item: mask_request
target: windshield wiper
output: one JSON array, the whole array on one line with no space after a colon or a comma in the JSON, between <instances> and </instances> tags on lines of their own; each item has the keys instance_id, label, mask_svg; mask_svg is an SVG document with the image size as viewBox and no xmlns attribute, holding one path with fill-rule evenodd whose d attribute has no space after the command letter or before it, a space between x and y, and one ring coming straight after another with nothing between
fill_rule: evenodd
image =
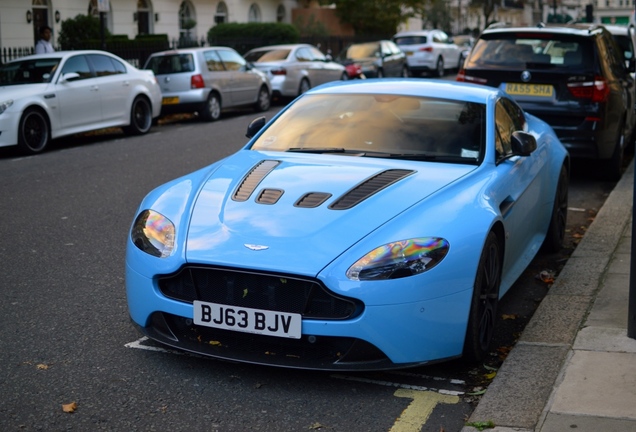
<instances>
[{"instance_id":1,"label":"windshield wiper","mask_svg":"<svg viewBox=\"0 0 636 432\"><path fill-rule=\"evenodd\" d=\"M438 159L439 156L435 155L426 154L420 153L388 153L370 152L366 152L363 156L370 157L382 158L411 160L422 161L429 161Z\"/></svg>"},{"instance_id":2,"label":"windshield wiper","mask_svg":"<svg viewBox=\"0 0 636 432\"><path fill-rule=\"evenodd\" d=\"M343 148L331 148L327 147L323 148L311 147L306 147L304 148L299 147L295 148L290 148L285 151L289 152L312 153L343 153L348 152ZM358 151L355 152L358 153Z\"/></svg>"}]
</instances>

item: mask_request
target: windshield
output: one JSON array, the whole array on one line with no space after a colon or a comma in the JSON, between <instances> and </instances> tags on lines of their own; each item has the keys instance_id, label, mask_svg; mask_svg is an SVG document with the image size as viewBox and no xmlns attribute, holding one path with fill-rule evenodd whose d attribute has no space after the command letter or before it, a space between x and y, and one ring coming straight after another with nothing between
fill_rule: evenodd
<instances>
[{"instance_id":1,"label":"windshield","mask_svg":"<svg viewBox=\"0 0 636 432\"><path fill-rule=\"evenodd\" d=\"M485 105L461 101L419 97L373 94L331 94L327 95L307 95L298 100L267 129L261 135L253 145L251 150L304 152L309 153L328 153L358 156L478 164L483 159L485 136Z\"/></svg>"},{"instance_id":2,"label":"windshield","mask_svg":"<svg viewBox=\"0 0 636 432\"><path fill-rule=\"evenodd\" d=\"M55 71L62 58L46 58L44 59L36 59L12 62L0 66L0 85L4 86L28 84L49 83L52 79Z\"/></svg>"},{"instance_id":3,"label":"windshield","mask_svg":"<svg viewBox=\"0 0 636 432\"><path fill-rule=\"evenodd\" d=\"M346 54L346 58L351 59L357 59L373 57L379 56L381 51L379 43L366 43L364 44L358 44L352 45L347 49Z\"/></svg>"},{"instance_id":4,"label":"windshield","mask_svg":"<svg viewBox=\"0 0 636 432\"><path fill-rule=\"evenodd\" d=\"M529 67L554 69L563 68L574 68L580 70L593 69L593 56L594 50L589 39L557 34L529 34L484 35L477 43L465 65L468 68L482 67L495 68L500 67L504 69L516 68L521 69Z\"/></svg>"},{"instance_id":5,"label":"windshield","mask_svg":"<svg viewBox=\"0 0 636 432\"><path fill-rule=\"evenodd\" d=\"M278 61L285 60L288 56L291 50L289 49L273 49L271 50L264 50L254 51L246 54L245 57L246 60L253 63L264 62Z\"/></svg>"}]
</instances>

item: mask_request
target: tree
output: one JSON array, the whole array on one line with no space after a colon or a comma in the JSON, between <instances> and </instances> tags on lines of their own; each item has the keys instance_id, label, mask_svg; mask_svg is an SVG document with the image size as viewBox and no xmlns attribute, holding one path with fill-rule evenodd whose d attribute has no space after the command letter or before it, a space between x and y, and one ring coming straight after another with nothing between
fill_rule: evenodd
<instances>
[{"instance_id":1,"label":"tree","mask_svg":"<svg viewBox=\"0 0 636 432\"><path fill-rule=\"evenodd\" d=\"M483 12L484 17L484 21L487 27L490 23L490 17L494 11L497 0L470 0L470 5L472 6L481 7Z\"/></svg>"},{"instance_id":2,"label":"tree","mask_svg":"<svg viewBox=\"0 0 636 432\"><path fill-rule=\"evenodd\" d=\"M424 4L426 0L333 0L332 2L336 7L336 13L342 22L352 25L356 35L375 35L388 37L393 35L396 31L399 25L414 15L415 8Z\"/></svg>"},{"instance_id":3,"label":"tree","mask_svg":"<svg viewBox=\"0 0 636 432\"><path fill-rule=\"evenodd\" d=\"M92 15L81 15L62 21L61 27L58 38L58 42L63 50L69 50L76 49L83 46L88 40L99 40L101 37L100 20ZM104 35L107 39L110 35L108 29L104 29Z\"/></svg>"},{"instance_id":4,"label":"tree","mask_svg":"<svg viewBox=\"0 0 636 432\"><path fill-rule=\"evenodd\" d=\"M448 33L452 33L451 24L452 21L450 9L446 0L429 0L432 2L421 8L417 8L416 10L422 18L426 27L441 29Z\"/></svg>"}]
</instances>

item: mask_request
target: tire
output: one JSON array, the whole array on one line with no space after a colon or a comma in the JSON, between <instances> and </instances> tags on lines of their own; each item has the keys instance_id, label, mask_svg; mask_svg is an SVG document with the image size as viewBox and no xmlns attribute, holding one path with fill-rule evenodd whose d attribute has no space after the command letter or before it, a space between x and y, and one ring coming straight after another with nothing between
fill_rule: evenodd
<instances>
[{"instance_id":1,"label":"tire","mask_svg":"<svg viewBox=\"0 0 636 432\"><path fill-rule=\"evenodd\" d=\"M474 285L463 353L464 359L470 362L481 362L488 355L495 327L502 267L502 255L501 246L495 233L491 231L488 235L479 262Z\"/></svg>"},{"instance_id":2,"label":"tire","mask_svg":"<svg viewBox=\"0 0 636 432\"><path fill-rule=\"evenodd\" d=\"M152 109L149 101L145 97L139 96L134 99L131 107L130 120L130 125L123 128L127 134L138 135L146 134L151 129L153 120L152 117Z\"/></svg>"},{"instance_id":3,"label":"tire","mask_svg":"<svg viewBox=\"0 0 636 432\"><path fill-rule=\"evenodd\" d=\"M406 65L402 67L401 75L399 75L403 78L408 78L410 76L409 71L407 66Z\"/></svg>"},{"instance_id":4,"label":"tire","mask_svg":"<svg viewBox=\"0 0 636 432\"><path fill-rule=\"evenodd\" d=\"M624 146L622 145L623 133L620 133L618 137L614 152L611 158L605 161L604 166L604 170L602 171L602 175L603 179L610 181L617 181L621 178L623 169L624 153Z\"/></svg>"},{"instance_id":5,"label":"tire","mask_svg":"<svg viewBox=\"0 0 636 432\"><path fill-rule=\"evenodd\" d=\"M303 94L308 91L311 87L311 86L308 80L304 78L303 78L300 83L299 88L299 92L298 94L299 96Z\"/></svg>"},{"instance_id":6,"label":"tire","mask_svg":"<svg viewBox=\"0 0 636 432\"><path fill-rule=\"evenodd\" d=\"M21 153L29 155L40 153L46 148L50 140L50 129L48 119L46 115L42 110L35 108L28 108L23 114L19 122L18 139L18 147Z\"/></svg>"},{"instance_id":7,"label":"tire","mask_svg":"<svg viewBox=\"0 0 636 432\"><path fill-rule=\"evenodd\" d=\"M384 74L383 69L378 69L377 74L377 78L384 78Z\"/></svg>"},{"instance_id":8,"label":"tire","mask_svg":"<svg viewBox=\"0 0 636 432\"><path fill-rule=\"evenodd\" d=\"M255 105L255 112L263 112L269 110L271 103L271 96L266 86L262 86L259 91L258 99Z\"/></svg>"},{"instance_id":9,"label":"tire","mask_svg":"<svg viewBox=\"0 0 636 432\"><path fill-rule=\"evenodd\" d=\"M554 204L546 237L543 244L544 249L549 252L557 252L562 249L564 242L566 229L568 205L569 175L567 168L563 166L560 172L556 191Z\"/></svg>"},{"instance_id":10,"label":"tire","mask_svg":"<svg viewBox=\"0 0 636 432\"><path fill-rule=\"evenodd\" d=\"M444 67L444 62L442 57L439 57L437 61L435 74L436 74L437 77L443 77L444 75L445 70Z\"/></svg>"},{"instance_id":11,"label":"tire","mask_svg":"<svg viewBox=\"0 0 636 432\"><path fill-rule=\"evenodd\" d=\"M202 119L205 121L215 121L219 119L221 115L221 102L217 93L213 91L209 95L205 103L201 112Z\"/></svg>"},{"instance_id":12,"label":"tire","mask_svg":"<svg viewBox=\"0 0 636 432\"><path fill-rule=\"evenodd\" d=\"M343 72L341 76L341 80L344 81L349 80L349 76L347 72Z\"/></svg>"}]
</instances>

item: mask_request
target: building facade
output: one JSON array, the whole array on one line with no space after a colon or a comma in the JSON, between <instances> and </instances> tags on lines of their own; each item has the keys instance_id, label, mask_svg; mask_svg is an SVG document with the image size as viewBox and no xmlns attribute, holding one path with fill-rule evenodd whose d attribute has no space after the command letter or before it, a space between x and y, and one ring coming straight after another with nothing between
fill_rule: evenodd
<instances>
[{"instance_id":1,"label":"building facade","mask_svg":"<svg viewBox=\"0 0 636 432\"><path fill-rule=\"evenodd\" d=\"M99 17L102 10L106 28L114 35L126 35L133 40L138 34L167 34L170 40L178 39L186 34L190 37L197 40L205 38L209 29L218 23L225 22L279 22L292 23L292 9L303 6L303 2L295 0L0 0L0 48L32 47L36 43L40 26L47 25L53 29L52 44L57 46L57 36L63 20L80 15L92 15Z\"/></svg>"}]
</instances>

